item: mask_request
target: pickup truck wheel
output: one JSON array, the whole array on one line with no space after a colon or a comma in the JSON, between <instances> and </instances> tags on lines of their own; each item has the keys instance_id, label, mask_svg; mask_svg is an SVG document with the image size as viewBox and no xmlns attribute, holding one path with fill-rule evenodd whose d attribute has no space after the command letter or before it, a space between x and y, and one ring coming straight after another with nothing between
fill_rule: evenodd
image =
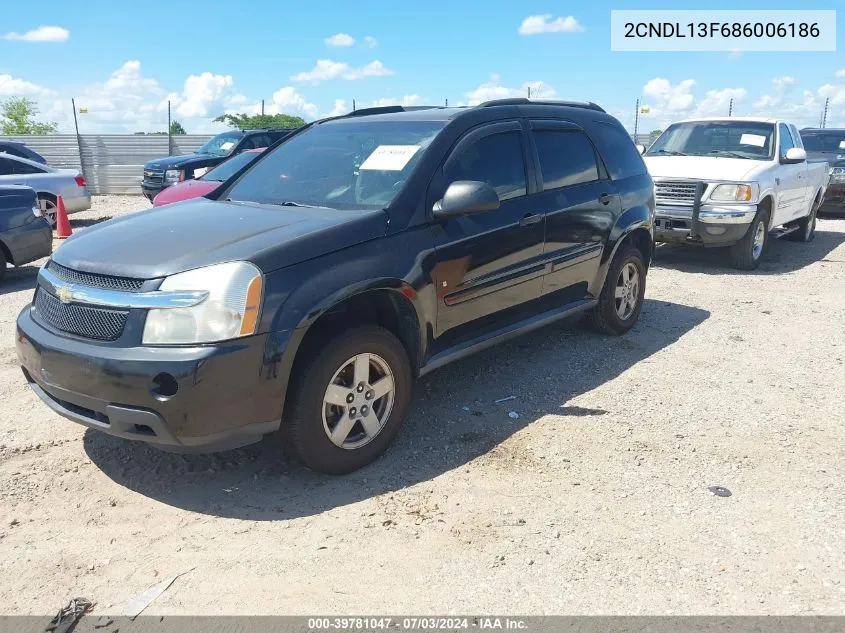
<instances>
[{"instance_id":1,"label":"pickup truck wheel","mask_svg":"<svg viewBox=\"0 0 845 633\"><path fill-rule=\"evenodd\" d=\"M817 213L818 207L814 200L812 209L810 213L807 217L801 219L796 222L797 230L785 236L788 240L799 242L810 242L814 239L817 220Z\"/></svg>"},{"instance_id":2,"label":"pickup truck wheel","mask_svg":"<svg viewBox=\"0 0 845 633\"><path fill-rule=\"evenodd\" d=\"M591 326L599 332L614 335L621 335L630 330L638 319L642 306L645 290L647 270L641 252L633 246L623 247L616 255L610 267L597 304L590 313Z\"/></svg>"},{"instance_id":3,"label":"pickup truck wheel","mask_svg":"<svg viewBox=\"0 0 845 633\"><path fill-rule=\"evenodd\" d=\"M768 229L769 215L766 210L761 210L755 217L742 239L730 247L730 261L735 268L743 270L753 270L758 267L768 241Z\"/></svg>"},{"instance_id":4,"label":"pickup truck wheel","mask_svg":"<svg viewBox=\"0 0 845 633\"><path fill-rule=\"evenodd\" d=\"M409 407L412 381L410 364L404 347L388 330L375 326L361 326L346 331L324 342L297 371L282 426L288 449L306 465L315 471L331 474L344 474L360 468L374 460L386 450L398 432Z\"/></svg>"}]
</instances>

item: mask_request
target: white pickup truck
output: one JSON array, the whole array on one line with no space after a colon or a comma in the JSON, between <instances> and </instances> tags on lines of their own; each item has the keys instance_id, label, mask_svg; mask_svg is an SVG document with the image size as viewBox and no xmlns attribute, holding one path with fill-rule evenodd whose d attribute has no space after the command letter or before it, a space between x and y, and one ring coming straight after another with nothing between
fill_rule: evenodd
<instances>
[{"instance_id":1,"label":"white pickup truck","mask_svg":"<svg viewBox=\"0 0 845 633\"><path fill-rule=\"evenodd\" d=\"M730 247L731 262L735 267L748 270L757 268L770 236L785 236L796 241L811 241L814 235L817 210L823 199L829 178L828 165L824 162L809 162L798 131L794 125L778 120L733 117L682 121L669 126L643 155L655 184L656 200L655 241L702 245L706 247Z\"/></svg>"}]
</instances>

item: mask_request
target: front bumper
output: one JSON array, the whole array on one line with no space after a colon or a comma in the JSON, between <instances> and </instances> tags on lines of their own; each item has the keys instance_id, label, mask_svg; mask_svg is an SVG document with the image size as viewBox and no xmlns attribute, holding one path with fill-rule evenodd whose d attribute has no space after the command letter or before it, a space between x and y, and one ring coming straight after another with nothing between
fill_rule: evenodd
<instances>
[{"instance_id":1,"label":"front bumper","mask_svg":"<svg viewBox=\"0 0 845 633\"><path fill-rule=\"evenodd\" d=\"M179 452L208 452L233 448L258 441L267 433L279 429L283 392L275 371L281 352L277 346L287 338L273 335L273 356L266 357L267 335L260 335L214 345L175 347L120 347L56 333L36 323L28 307L18 316L16 338L17 355L25 376L34 392L55 412L73 421L118 437L142 441Z\"/></svg>"},{"instance_id":2,"label":"front bumper","mask_svg":"<svg viewBox=\"0 0 845 633\"><path fill-rule=\"evenodd\" d=\"M141 184L142 194L151 201L162 191L170 186L170 183L166 183L159 181L151 181L143 180Z\"/></svg>"},{"instance_id":3,"label":"front bumper","mask_svg":"<svg viewBox=\"0 0 845 633\"><path fill-rule=\"evenodd\" d=\"M845 212L845 183L837 183L829 185L822 203L819 210L823 212L830 212L841 213Z\"/></svg>"},{"instance_id":4,"label":"front bumper","mask_svg":"<svg viewBox=\"0 0 845 633\"><path fill-rule=\"evenodd\" d=\"M655 217L655 242L687 243L698 244L707 247L716 247L734 244L743 238L757 213L756 205L713 205L673 206L657 205Z\"/></svg>"}]
</instances>

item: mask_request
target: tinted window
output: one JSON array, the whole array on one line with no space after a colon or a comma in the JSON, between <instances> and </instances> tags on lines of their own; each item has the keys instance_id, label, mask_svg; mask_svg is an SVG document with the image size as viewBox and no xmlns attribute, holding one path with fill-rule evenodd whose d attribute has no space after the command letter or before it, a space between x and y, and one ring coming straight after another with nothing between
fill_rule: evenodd
<instances>
[{"instance_id":1,"label":"tinted window","mask_svg":"<svg viewBox=\"0 0 845 633\"><path fill-rule=\"evenodd\" d=\"M444 172L447 186L453 182L461 180L468 180L486 182L496 190L500 200L505 200L527 194L527 188L521 134L515 131L488 135L467 146L462 148L450 157Z\"/></svg>"},{"instance_id":2,"label":"tinted window","mask_svg":"<svg viewBox=\"0 0 845 633\"><path fill-rule=\"evenodd\" d=\"M261 153L255 152L245 151L225 161L208 172L198 179L208 181L223 181L229 178L242 168L257 158Z\"/></svg>"},{"instance_id":3,"label":"tinted window","mask_svg":"<svg viewBox=\"0 0 845 633\"><path fill-rule=\"evenodd\" d=\"M275 204L297 204L344 209L376 209L386 207L399 192L431 142L445 125L445 121L420 121L340 119L313 126L281 144L243 174L227 193L230 200Z\"/></svg>"},{"instance_id":4,"label":"tinted window","mask_svg":"<svg viewBox=\"0 0 845 633\"><path fill-rule=\"evenodd\" d=\"M258 135L253 135L247 138L239 148L240 151L244 150L268 147L271 143L268 134L260 134Z\"/></svg>"},{"instance_id":5,"label":"tinted window","mask_svg":"<svg viewBox=\"0 0 845 633\"><path fill-rule=\"evenodd\" d=\"M200 154L204 153L219 156L225 156L231 153L243 136L243 132L227 132L216 135L195 151Z\"/></svg>"},{"instance_id":6,"label":"tinted window","mask_svg":"<svg viewBox=\"0 0 845 633\"><path fill-rule=\"evenodd\" d=\"M600 155L604 160L611 178L616 179L626 178L632 176L646 174L647 170L640 154L630 136L620 124L614 123L599 122L590 127L591 137L598 147Z\"/></svg>"},{"instance_id":7,"label":"tinted window","mask_svg":"<svg viewBox=\"0 0 845 633\"><path fill-rule=\"evenodd\" d=\"M784 158L788 150L796 146L795 145L788 127L782 123L779 126L779 132L780 138L779 142L780 146L780 157Z\"/></svg>"},{"instance_id":8,"label":"tinted window","mask_svg":"<svg viewBox=\"0 0 845 633\"><path fill-rule=\"evenodd\" d=\"M8 174L22 174L20 175L31 174L44 173L44 171L30 164L19 161L6 159L7 165L5 173Z\"/></svg>"},{"instance_id":9,"label":"tinted window","mask_svg":"<svg viewBox=\"0 0 845 633\"><path fill-rule=\"evenodd\" d=\"M575 131L563 131L539 130L533 133L537 148L544 190L551 189L598 180L598 170L593 147L586 135Z\"/></svg>"},{"instance_id":10,"label":"tinted window","mask_svg":"<svg viewBox=\"0 0 845 633\"><path fill-rule=\"evenodd\" d=\"M845 152L845 132L841 131L833 132L803 132L801 135L804 147L807 151L820 152L841 153Z\"/></svg>"},{"instance_id":11,"label":"tinted window","mask_svg":"<svg viewBox=\"0 0 845 633\"><path fill-rule=\"evenodd\" d=\"M12 161L2 157L0 157L0 175L8 175L12 174L11 167L12 169Z\"/></svg>"},{"instance_id":12,"label":"tinted window","mask_svg":"<svg viewBox=\"0 0 845 633\"><path fill-rule=\"evenodd\" d=\"M789 127L793 141L796 147L804 149L803 142L797 128L794 125L790 124Z\"/></svg>"}]
</instances>

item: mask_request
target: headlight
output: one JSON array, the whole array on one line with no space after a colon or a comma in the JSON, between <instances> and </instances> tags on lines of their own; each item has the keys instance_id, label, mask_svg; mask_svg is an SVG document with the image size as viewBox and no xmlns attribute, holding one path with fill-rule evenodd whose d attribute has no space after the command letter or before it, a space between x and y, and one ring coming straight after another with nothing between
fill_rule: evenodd
<instances>
[{"instance_id":1,"label":"headlight","mask_svg":"<svg viewBox=\"0 0 845 633\"><path fill-rule=\"evenodd\" d=\"M845 182L845 167L833 167L830 171L830 182Z\"/></svg>"},{"instance_id":2,"label":"headlight","mask_svg":"<svg viewBox=\"0 0 845 633\"><path fill-rule=\"evenodd\" d=\"M709 199L715 201L733 201L748 202L753 200L753 189L751 185L745 184L723 184L715 187Z\"/></svg>"},{"instance_id":3,"label":"headlight","mask_svg":"<svg viewBox=\"0 0 845 633\"><path fill-rule=\"evenodd\" d=\"M197 305L186 308L153 309L148 312L143 335L143 344L178 344L207 343L237 338L254 334L257 328L263 289L263 281L261 273L254 265L246 262L231 262L192 270L167 277L161 285L159 290L204 291L209 293L207 298Z\"/></svg>"},{"instance_id":4,"label":"headlight","mask_svg":"<svg viewBox=\"0 0 845 633\"><path fill-rule=\"evenodd\" d=\"M176 169L177 170L165 170L165 181L172 183L181 182L184 178L184 172L180 170Z\"/></svg>"}]
</instances>

